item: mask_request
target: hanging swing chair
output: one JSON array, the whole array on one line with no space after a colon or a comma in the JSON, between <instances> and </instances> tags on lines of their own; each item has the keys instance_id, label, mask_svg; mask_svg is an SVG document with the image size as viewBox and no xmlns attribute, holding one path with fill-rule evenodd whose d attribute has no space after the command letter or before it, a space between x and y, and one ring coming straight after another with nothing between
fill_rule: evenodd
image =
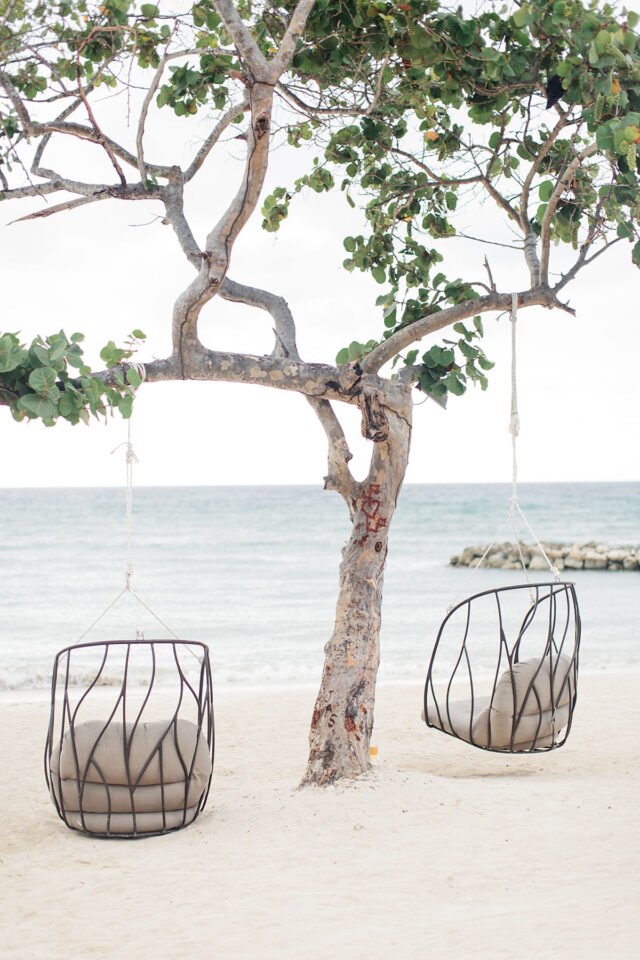
<instances>
[{"instance_id":1,"label":"hanging swing chair","mask_svg":"<svg viewBox=\"0 0 640 960\"><path fill-rule=\"evenodd\" d=\"M508 523L512 526L526 582L476 593L450 607L440 627L430 660L425 684L423 718L427 726L484 750L507 753L531 753L547 751L562 746L570 733L576 701L581 620L574 584L560 581L560 575L539 542L518 503L516 441L519 431L516 379L516 340L517 294L513 295L511 318L512 358L512 395L510 428L513 460L512 494L506 521L474 567L479 568ZM524 522L554 578L553 582L529 583L516 518Z\"/></svg>"},{"instance_id":2,"label":"hanging swing chair","mask_svg":"<svg viewBox=\"0 0 640 960\"><path fill-rule=\"evenodd\" d=\"M205 806L211 782L214 754L214 731L211 672L207 645L180 640L132 589L131 539L132 467L135 458L129 434L127 444L127 479L128 561L124 589L75 644L62 649L55 658L52 677L51 710L45 749L45 777L56 812L69 828L97 837L138 838L166 834L191 824ZM138 631L135 640L81 641L125 594L135 600L171 634L171 639L147 639Z\"/></svg>"}]
</instances>

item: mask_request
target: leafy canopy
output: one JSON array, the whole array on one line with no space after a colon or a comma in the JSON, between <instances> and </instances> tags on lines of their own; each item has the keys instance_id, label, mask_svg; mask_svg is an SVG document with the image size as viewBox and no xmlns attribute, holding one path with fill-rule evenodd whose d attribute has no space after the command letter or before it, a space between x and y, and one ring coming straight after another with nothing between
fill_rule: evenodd
<instances>
[{"instance_id":1,"label":"leafy canopy","mask_svg":"<svg viewBox=\"0 0 640 960\"><path fill-rule=\"evenodd\" d=\"M263 201L263 225L268 232L281 229L297 193L340 189L347 203L364 207L364 232L343 238L346 270L368 272L380 286L381 329L379 337L364 344L352 342L338 353L337 363L361 359L420 320L463 306L464 317L453 326L454 336L420 354L414 347L400 357L421 389L433 395L462 394L470 381L485 388L491 363L481 349L482 312L491 308L494 280L449 276L442 267L444 242L460 233L460 211L487 198L508 222L530 270L532 290L551 289L555 297L580 270L616 242L629 243L633 261L640 267L640 215L637 146L640 141L640 60L637 13L600 0L549 0L484 5L476 16L431 0L317 0L288 72L279 85L281 134L291 148L310 147L315 155L306 174L293 184L281 186ZM224 27L215 0L203 0L176 13L170 3L149 4L118 0L46 3L29 0L0 0L0 197L18 196L13 180L21 177L30 137L47 134L33 126L54 109L58 121L85 112L96 88L149 87L159 65L167 63L154 93L155 105L187 120L196 113L214 124L250 78ZM0 388L16 416L39 416L49 423L59 414L76 423L86 413L117 405L126 415L132 383L119 382L96 398L94 378L80 368L80 379L68 377L68 367L79 365L78 341L61 333L26 347L12 333L1 337ZM241 0L235 5L265 56L272 56L282 38L295 1L264 3ZM164 173L151 169L143 187L151 198ZM554 247L565 250L560 278L549 268ZM118 163L122 199L130 186Z\"/></svg>"}]
</instances>

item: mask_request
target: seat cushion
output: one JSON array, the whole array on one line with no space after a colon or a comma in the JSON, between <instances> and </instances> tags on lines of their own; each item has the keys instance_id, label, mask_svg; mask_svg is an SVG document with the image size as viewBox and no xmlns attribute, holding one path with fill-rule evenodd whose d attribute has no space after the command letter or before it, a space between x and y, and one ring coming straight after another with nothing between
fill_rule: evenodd
<instances>
[{"instance_id":1,"label":"seat cushion","mask_svg":"<svg viewBox=\"0 0 640 960\"><path fill-rule=\"evenodd\" d=\"M473 709L474 717L472 717L472 700L450 700L447 708L446 701L438 702L439 712L431 698L428 704L427 718L430 725L435 727L466 741L471 741L473 721L489 705L489 697L476 697L473 702Z\"/></svg>"},{"instance_id":2,"label":"seat cushion","mask_svg":"<svg viewBox=\"0 0 640 960\"><path fill-rule=\"evenodd\" d=\"M85 823L96 821L96 832L107 832L106 821L110 815L109 832L126 833L133 832L133 813L136 813L136 832L153 832L162 829L155 814L174 812L181 822L186 811L195 811L207 787L211 773L211 760L206 739L194 723L180 718L173 724L169 721L153 721L139 724L97 721L87 721L73 726L52 751L50 768L52 792L59 806L69 813L100 814L98 818L85 818ZM140 825L151 823L147 830Z\"/></svg>"},{"instance_id":3,"label":"seat cushion","mask_svg":"<svg viewBox=\"0 0 640 960\"><path fill-rule=\"evenodd\" d=\"M553 661L553 683L551 678L552 668L548 657L541 661L534 658L515 664L500 676L493 697L475 698L473 704L470 699L451 701L447 708L446 701L439 703L440 715L430 700L428 707L428 720L431 725L475 745L496 750L524 752L553 745L559 733L568 723L574 687L572 664L568 657L560 656Z\"/></svg>"},{"instance_id":4,"label":"seat cushion","mask_svg":"<svg viewBox=\"0 0 640 960\"><path fill-rule=\"evenodd\" d=\"M141 834L158 833L187 826L193 821L198 810L197 805L185 810L166 811L163 817L162 812L136 814L135 819L131 813L118 813L109 815L104 813L86 813L82 814L78 811L65 811L65 818L70 827L92 834L103 834L124 836Z\"/></svg>"}]
</instances>

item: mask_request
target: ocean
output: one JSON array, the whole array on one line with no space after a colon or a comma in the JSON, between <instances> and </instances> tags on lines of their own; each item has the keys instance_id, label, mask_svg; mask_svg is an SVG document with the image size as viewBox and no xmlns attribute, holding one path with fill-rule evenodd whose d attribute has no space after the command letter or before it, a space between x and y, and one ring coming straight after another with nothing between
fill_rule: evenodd
<instances>
[{"instance_id":1,"label":"ocean","mask_svg":"<svg viewBox=\"0 0 640 960\"><path fill-rule=\"evenodd\" d=\"M341 548L349 535L349 518L341 499L316 487L272 487L140 488L134 494L132 550L135 592L177 636L210 644L214 685L264 685L317 684L321 673L324 645L332 632ZM49 687L54 653L77 640L124 588L126 563L125 493L120 489L0 489L0 691ZM406 485L391 528L384 597L380 679L384 681L422 681L440 622L456 596L523 581L519 572L449 567L449 557L466 546L490 542L500 527L508 509L510 489L507 485ZM634 483L522 484L519 501L540 540L640 545L640 484ZM583 624L581 670L591 671L640 669L640 572L566 571L578 590ZM91 640L134 638L138 629L148 637L167 637L167 630L127 593L85 638Z\"/></svg>"}]
</instances>

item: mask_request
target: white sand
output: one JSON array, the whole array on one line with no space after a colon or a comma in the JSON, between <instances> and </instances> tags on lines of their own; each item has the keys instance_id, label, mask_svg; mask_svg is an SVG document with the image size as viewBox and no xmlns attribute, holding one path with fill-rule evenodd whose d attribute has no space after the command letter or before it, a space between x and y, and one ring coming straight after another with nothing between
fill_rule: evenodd
<instances>
[{"instance_id":1,"label":"white sand","mask_svg":"<svg viewBox=\"0 0 640 960\"><path fill-rule=\"evenodd\" d=\"M217 754L212 790L206 810L192 827L173 835L133 842L92 840L64 828L49 800L43 779L42 750L49 706L37 701L0 705L1 769L1 955L4 960L116 958L218 960L324 960L332 950L354 960L386 958L442 960L624 959L639 956L638 722L640 718L639 677L582 677L574 730L566 746L550 755L512 758L484 753L427 730L419 721L420 687L382 687L379 692L376 734L381 764L363 781L325 790L295 790L304 767L307 727L315 695L311 688L280 692L217 692Z\"/></svg>"}]
</instances>

